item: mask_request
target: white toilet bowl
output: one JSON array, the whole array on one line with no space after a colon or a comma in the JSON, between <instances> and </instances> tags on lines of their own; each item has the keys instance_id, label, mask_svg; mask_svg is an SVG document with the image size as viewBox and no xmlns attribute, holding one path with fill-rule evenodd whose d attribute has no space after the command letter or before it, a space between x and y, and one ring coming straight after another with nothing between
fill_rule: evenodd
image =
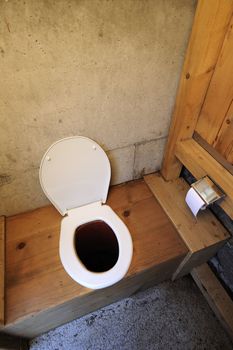
<instances>
[{"instance_id":1,"label":"white toilet bowl","mask_svg":"<svg viewBox=\"0 0 233 350\"><path fill-rule=\"evenodd\" d=\"M127 272L131 262L133 250L132 239L127 227L119 217L109 206L105 204L108 192L111 171L108 157L99 145L88 138L78 136L63 139L53 144L46 152L41 162L40 171L40 183L47 197L64 217L61 224L59 251L62 264L67 272L75 281L88 288L97 289L109 286L121 280Z\"/></svg>"}]
</instances>

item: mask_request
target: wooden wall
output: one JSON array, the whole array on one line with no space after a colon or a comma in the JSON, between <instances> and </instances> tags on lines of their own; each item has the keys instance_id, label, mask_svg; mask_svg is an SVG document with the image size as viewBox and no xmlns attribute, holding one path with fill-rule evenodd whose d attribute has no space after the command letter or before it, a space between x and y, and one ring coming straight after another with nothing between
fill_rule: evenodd
<instances>
[{"instance_id":1,"label":"wooden wall","mask_svg":"<svg viewBox=\"0 0 233 350\"><path fill-rule=\"evenodd\" d=\"M233 19L232 19L228 30L216 65L206 96L195 130L207 143L215 148L229 163L233 164Z\"/></svg>"},{"instance_id":2,"label":"wooden wall","mask_svg":"<svg viewBox=\"0 0 233 350\"><path fill-rule=\"evenodd\" d=\"M233 90L233 0L199 0L181 77L167 143L161 172L166 181L178 178L183 165L198 179L207 175L221 187L227 195L224 201L220 205L233 220Z\"/></svg>"},{"instance_id":3,"label":"wooden wall","mask_svg":"<svg viewBox=\"0 0 233 350\"><path fill-rule=\"evenodd\" d=\"M210 93L213 87L217 84L215 91L224 90L221 94L230 93L229 85L231 85L231 80L230 72L233 68L233 59L231 63L229 38L232 30L231 20L233 11L233 0L199 0L189 43L181 76L171 123L168 141L167 143L161 173L167 181L179 177L182 165L176 154L176 146L180 141L191 139L195 131L200 132L200 128L196 129L198 121L208 110L208 119L202 129L207 133L215 127L211 124L217 117L211 114L218 104L219 97ZM221 61L224 61L228 68L224 73L221 68ZM229 104L223 97L223 103L228 108ZM209 110L211 104L211 100L214 100L214 106ZM223 82L219 86L219 79ZM219 76L217 82L215 76ZM204 105L208 100L208 106Z\"/></svg>"}]
</instances>

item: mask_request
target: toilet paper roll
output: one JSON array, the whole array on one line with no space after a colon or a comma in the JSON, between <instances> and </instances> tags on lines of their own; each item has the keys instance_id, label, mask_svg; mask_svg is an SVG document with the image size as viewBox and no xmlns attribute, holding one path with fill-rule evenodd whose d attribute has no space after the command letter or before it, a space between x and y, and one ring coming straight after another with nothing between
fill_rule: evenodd
<instances>
[{"instance_id":1,"label":"toilet paper roll","mask_svg":"<svg viewBox=\"0 0 233 350\"><path fill-rule=\"evenodd\" d=\"M202 199L193 188L190 188L188 192L187 193L185 200L190 209L195 216L196 217L198 212L201 210L205 209L206 205L204 201Z\"/></svg>"}]
</instances>

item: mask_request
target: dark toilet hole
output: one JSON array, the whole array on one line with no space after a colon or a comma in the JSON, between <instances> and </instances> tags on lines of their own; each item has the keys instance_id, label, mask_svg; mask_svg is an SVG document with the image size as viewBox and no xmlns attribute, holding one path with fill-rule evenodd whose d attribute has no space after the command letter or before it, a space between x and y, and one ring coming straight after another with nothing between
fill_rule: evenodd
<instances>
[{"instance_id":1,"label":"dark toilet hole","mask_svg":"<svg viewBox=\"0 0 233 350\"><path fill-rule=\"evenodd\" d=\"M118 259L119 253L119 248L117 239L111 227L101 220L97 220L82 225L77 228L75 232L75 236L74 241L76 252L79 258L87 269L93 272L102 272L107 271L113 267L116 263Z\"/></svg>"}]
</instances>

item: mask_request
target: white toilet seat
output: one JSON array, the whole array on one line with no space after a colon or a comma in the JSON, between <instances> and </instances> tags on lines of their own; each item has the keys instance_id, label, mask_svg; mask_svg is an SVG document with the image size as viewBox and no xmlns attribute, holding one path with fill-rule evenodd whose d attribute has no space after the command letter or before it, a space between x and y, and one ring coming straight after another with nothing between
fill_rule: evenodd
<instances>
[{"instance_id":1,"label":"white toilet seat","mask_svg":"<svg viewBox=\"0 0 233 350\"><path fill-rule=\"evenodd\" d=\"M97 202L78 208L69 210L68 215L62 220L61 229L59 250L62 263L68 274L77 282L88 288L97 289L103 288L111 285L117 282L123 278L128 270L131 262L133 250L132 240L127 227L114 211L107 205L102 205L101 202ZM103 221L111 227L117 239L119 247L119 256L115 265L109 270L105 272L96 273L88 270L82 263L78 257L74 245L74 234L76 229L80 226L95 220L99 220Z\"/></svg>"},{"instance_id":2,"label":"white toilet seat","mask_svg":"<svg viewBox=\"0 0 233 350\"><path fill-rule=\"evenodd\" d=\"M80 136L73 136L58 141L51 145L42 159L40 169L39 175L41 186L45 194L52 203L64 217L61 224L60 243L59 248L61 261L65 269L74 280L84 286L95 289L103 288L111 285L122 279L128 270L132 258L133 248L131 236L125 224L111 208L105 204L107 197L111 173L110 162L104 150L95 142L88 138ZM87 269L78 256L75 245L75 233L77 228L84 224L87 224L97 220L100 220L106 223L112 230L116 237L118 244L119 257L114 266L105 272L94 272Z\"/></svg>"}]
</instances>

